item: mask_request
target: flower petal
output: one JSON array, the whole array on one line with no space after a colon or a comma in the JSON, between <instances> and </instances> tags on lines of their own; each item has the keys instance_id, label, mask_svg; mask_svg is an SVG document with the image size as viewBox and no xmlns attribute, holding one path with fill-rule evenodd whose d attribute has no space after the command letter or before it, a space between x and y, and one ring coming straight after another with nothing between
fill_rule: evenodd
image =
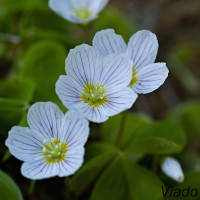
<instances>
[{"instance_id":1,"label":"flower petal","mask_svg":"<svg viewBox=\"0 0 200 200\"><path fill-rule=\"evenodd\" d=\"M105 7L109 0L94 0L96 1L92 0L88 0L87 2L87 6L91 12L97 14Z\"/></svg>"},{"instance_id":2,"label":"flower petal","mask_svg":"<svg viewBox=\"0 0 200 200\"><path fill-rule=\"evenodd\" d=\"M59 138L60 129L63 116L64 116L62 112L58 107L57 105L50 102L41 102L33 104L29 110L27 120L28 118L28 123L31 129L36 131L42 135L46 139L50 137Z\"/></svg>"},{"instance_id":3,"label":"flower petal","mask_svg":"<svg viewBox=\"0 0 200 200\"><path fill-rule=\"evenodd\" d=\"M146 30L141 30L143 31L139 31L132 36L129 41L128 46L127 52L130 58L132 59L134 67L137 69L138 69L141 67L151 64L155 61L157 55L158 47L158 43L156 35L151 32Z\"/></svg>"},{"instance_id":4,"label":"flower petal","mask_svg":"<svg viewBox=\"0 0 200 200\"><path fill-rule=\"evenodd\" d=\"M103 30L96 33L93 40L93 46L104 56L106 56L110 54L119 52L121 53L125 53L127 48L127 47L124 40L121 35L116 34L113 29L105 29L107 30Z\"/></svg>"},{"instance_id":5,"label":"flower petal","mask_svg":"<svg viewBox=\"0 0 200 200\"><path fill-rule=\"evenodd\" d=\"M100 83L104 85L105 88L107 93L113 93L122 89L123 89L128 86L132 78L132 67L133 65L131 60L124 56L126 55L119 53L114 53L116 54L112 54L106 57L104 57L103 64L103 69L101 75L100 73L101 78L100 79Z\"/></svg>"},{"instance_id":6,"label":"flower petal","mask_svg":"<svg viewBox=\"0 0 200 200\"><path fill-rule=\"evenodd\" d=\"M68 109L72 109L74 106L74 104L78 103L82 100L81 99L80 97L84 88L82 87L73 80L70 76L66 76L62 75L62 77L61 75L56 83L56 92L62 102Z\"/></svg>"},{"instance_id":7,"label":"flower petal","mask_svg":"<svg viewBox=\"0 0 200 200\"><path fill-rule=\"evenodd\" d=\"M20 160L25 161L33 160L37 160L41 158L42 157L41 150L41 149L43 145L42 141L43 142L42 138L41 138L34 133L29 128L25 127L14 126L9 132L9 135L6 141L6 145L9 149L12 155L13 155Z\"/></svg>"},{"instance_id":8,"label":"flower petal","mask_svg":"<svg viewBox=\"0 0 200 200\"><path fill-rule=\"evenodd\" d=\"M67 0L68 1L64 0L49 0L49 7L55 12L62 17L68 20L70 20L70 16L74 8L74 6L72 2Z\"/></svg>"},{"instance_id":9,"label":"flower petal","mask_svg":"<svg viewBox=\"0 0 200 200\"><path fill-rule=\"evenodd\" d=\"M33 161L25 162L22 164L21 171L22 175L26 177L27 178L35 180L37 179L38 180L46 178L54 177L54 176L58 175L59 171L59 165L56 163L51 164L47 164L45 160L39 160L37 161Z\"/></svg>"},{"instance_id":10,"label":"flower petal","mask_svg":"<svg viewBox=\"0 0 200 200\"><path fill-rule=\"evenodd\" d=\"M117 114L132 107L133 104L136 100L138 96L131 88L127 88L118 92L116 92L108 96L108 104L107 102L104 106L104 108L108 116L112 116Z\"/></svg>"},{"instance_id":11,"label":"flower petal","mask_svg":"<svg viewBox=\"0 0 200 200\"><path fill-rule=\"evenodd\" d=\"M65 68L67 75L71 76L80 86L84 86L88 83L93 83L94 81L98 81L99 73L99 71L102 66L102 58L95 49L95 48L85 44L78 46L71 50L70 51L66 60L65 64Z\"/></svg>"},{"instance_id":12,"label":"flower petal","mask_svg":"<svg viewBox=\"0 0 200 200\"><path fill-rule=\"evenodd\" d=\"M168 75L169 70L167 68L165 63L153 63L155 64L148 65L142 68L138 71L136 75L138 80L137 82L132 88L136 93L141 94L141 93L144 94L149 93L155 90L161 86L164 82Z\"/></svg>"},{"instance_id":13,"label":"flower petal","mask_svg":"<svg viewBox=\"0 0 200 200\"><path fill-rule=\"evenodd\" d=\"M84 146L84 145L87 140L89 133L89 123L79 112L74 110L69 110L65 115L62 122L61 131L61 139L62 141L67 143L67 148L76 148Z\"/></svg>"},{"instance_id":14,"label":"flower petal","mask_svg":"<svg viewBox=\"0 0 200 200\"><path fill-rule=\"evenodd\" d=\"M104 109L103 106L102 106L95 108L90 107L89 105L83 102L80 103L76 105L76 109L78 110L89 120L96 123L100 123L106 121L108 118Z\"/></svg>"},{"instance_id":15,"label":"flower petal","mask_svg":"<svg viewBox=\"0 0 200 200\"><path fill-rule=\"evenodd\" d=\"M66 157L66 158L63 162L59 163L59 169L60 167L59 175L57 175L61 177L65 176L68 176L73 174L80 168L83 163L84 152L84 148L82 147L79 148L71 150L68 151Z\"/></svg>"}]
</instances>

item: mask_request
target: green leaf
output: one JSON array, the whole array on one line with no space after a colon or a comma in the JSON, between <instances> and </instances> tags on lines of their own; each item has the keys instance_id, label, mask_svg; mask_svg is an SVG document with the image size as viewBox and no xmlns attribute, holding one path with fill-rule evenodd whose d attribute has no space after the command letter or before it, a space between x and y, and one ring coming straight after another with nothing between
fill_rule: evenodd
<instances>
[{"instance_id":1,"label":"green leaf","mask_svg":"<svg viewBox=\"0 0 200 200\"><path fill-rule=\"evenodd\" d=\"M182 126L186 133L188 138L191 139L200 139L200 102L189 102L191 103L184 104L178 108L170 112L169 116L169 120L170 120L179 124Z\"/></svg>"},{"instance_id":2,"label":"green leaf","mask_svg":"<svg viewBox=\"0 0 200 200\"><path fill-rule=\"evenodd\" d=\"M27 79L18 79L14 80L4 80L0 81L0 96L4 98L7 98L20 100L30 102L32 98L34 90L35 85L34 84L31 80Z\"/></svg>"},{"instance_id":3,"label":"green leaf","mask_svg":"<svg viewBox=\"0 0 200 200\"><path fill-rule=\"evenodd\" d=\"M190 69L190 65L189 64L193 62L193 61L198 55L196 54L198 47L194 45L188 44L182 44L178 46L175 49L169 53L168 58L168 66L170 67L170 71L172 71L173 75L178 79L184 88L186 90L191 93L196 94L194 93L198 92L200 84L198 77L194 75Z\"/></svg>"},{"instance_id":4,"label":"green leaf","mask_svg":"<svg viewBox=\"0 0 200 200\"><path fill-rule=\"evenodd\" d=\"M70 185L73 192L74 191L78 194L79 194L93 182L96 180L103 170L111 161L117 154L117 151L112 149L110 149L110 150L104 153L97 156L90 160L74 175L70 181Z\"/></svg>"},{"instance_id":5,"label":"green leaf","mask_svg":"<svg viewBox=\"0 0 200 200\"><path fill-rule=\"evenodd\" d=\"M66 54L65 50L62 45L56 42L52 41L41 41L30 47L25 56L24 62L22 67L21 70L21 75L22 77L26 77L32 80L36 85L35 94L33 98L33 101L50 101L59 102L58 98L55 92L55 84L58 79L60 75L65 73L64 69L65 65Z\"/></svg>"},{"instance_id":6,"label":"green leaf","mask_svg":"<svg viewBox=\"0 0 200 200\"><path fill-rule=\"evenodd\" d=\"M19 79L13 80L7 79L9 80L4 80L0 81L0 96L5 98L0 98L0 117L1 125L0 134L6 137L8 132L12 126L19 124L20 121L24 113L28 110L29 106L29 102L30 102L33 96L35 86L33 82L31 80L27 79Z\"/></svg>"},{"instance_id":7,"label":"green leaf","mask_svg":"<svg viewBox=\"0 0 200 200\"><path fill-rule=\"evenodd\" d=\"M19 126L26 127L28 127L29 126L27 120L27 112L24 112L21 119L19 123Z\"/></svg>"},{"instance_id":8,"label":"green leaf","mask_svg":"<svg viewBox=\"0 0 200 200\"><path fill-rule=\"evenodd\" d=\"M35 9L30 12L24 12L23 15L22 19L20 22L20 28L22 32L28 30L33 27L35 27L47 30L54 30L59 31L64 33L64 32L68 31L70 24L68 21L59 16L54 12L49 9L45 10L46 11L42 10Z\"/></svg>"},{"instance_id":9,"label":"green leaf","mask_svg":"<svg viewBox=\"0 0 200 200\"><path fill-rule=\"evenodd\" d=\"M0 134L7 136L7 132L10 130L11 126L16 125L19 123L21 118L23 114L27 109L28 107L27 102L20 100L12 99L0 98L0 119L1 125Z\"/></svg>"},{"instance_id":10,"label":"green leaf","mask_svg":"<svg viewBox=\"0 0 200 200\"><path fill-rule=\"evenodd\" d=\"M23 200L22 194L21 193L18 187L12 179L5 173L1 170L0 171L0 199L3 200Z\"/></svg>"},{"instance_id":11,"label":"green leaf","mask_svg":"<svg viewBox=\"0 0 200 200\"><path fill-rule=\"evenodd\" d=\"M137 133L130 147L127 151L128 152L137 153L164 154L177 153L181 151L186 143L186 139L184 131L182 130L180 126L174 123L167 121L162 121L158 122L155 122L151 124L148 125L139 131Z\"/></svg>"},{"instance_id":12,"label":"green leaf","mask_svg":"<svg viewBox=\"0 0 200 200\"><path fill-rule=\"evenodd\" d=\"M17 12L25 11L25 10L29 11L33 9L42 9L40 10L48 9L48 6L46 1L42 0L36 0L32 1L28 0L22 0L18 1L14 0L3 0L1 5L0 10L1 15L12 14L19 13Z\"/></svg>"},{"instance_id":13,"label":"green leaf","mask_svg":"<svg viewBox=\"0 0 200 200\"><path fill-rule=\"evenodd\" d=\"M14 99L4 98L0 98L0 108L3 110L11 110L14 106L14 108L18 108L21 109L25 107L26 103L26 101Z\"/></svg>"},{"instance_id":14,"label":"green leaf","mask_svg":"<svg viewBox=\"0 0 200 200\"><path fill-rule=\"evenodd\" d=\"M123 149L127 148L130 144L130 143L140 129L144 127L149 123L150 123L150 119L148 117L140 115L136 115L130 112L129 112L126 114L124 127L122 131L123 131L119 146ZM120 131L120 128L122 120L124 113L117 115L110 118L104 123L102 124L101 135L101 136L103 140L112 144L115 144L116 141Z\"/></svg>"},{"instance_id":15,"label":"green leaf","mask_svg":"<svg viewBox=\"0 0 200 200\"><path fill-rule=\"evenodd\" d=\"M198 152L199 151L195 151L191 149L192 150L188 149L182 153L176 156L181 164L182 168L184 172L189 171L199 171L200 169L200 156Z\"/></svg>"},{"instance_id":16,"label":"green leaf","mask_svg":"<svg viewBox=\"0 0 200 200\"><path fill-rule=\"evenodd\" d=\"M91 200L108 200L112 199L116 200L120 200L124 199L129 200L158 200L162 199L161 187L162 183L154 174L142 167L133 162L122 155L115 160L104 172L95 185L92 195Z\"/></svg>"},{"instance_id":17,"label":"green leaf","mask_svg":"<svg viewBox=\"0 0 200 200\"><path fill-rule=\"evenodd\" d=\"M20 31L20 35L25 42L29 41L34 42L35 40L42 39L53 39L62 42L62 44L66 44L67 47L70 48L74 47L77 42L73 39L73 35L66 34L73 25L66 20L57 15L57 14L49 9L45 11L41 11L36 9L31 12L27 12L23 13L22 19L20 21L19 27Z\"/></svg>"},{"instance_id":18,"label":"green leaf","mask_svg":"<svg viewBox=\"0 0 200 200\"><path fill-rule=\"evenodd\" d=\"M62 43L64 46L64 43L67 49L74 48L74 46L78 45L77 41L73 38L68 35L66 35L65 31L64 33L53 30L46 30L41 28L33 27L29 30L28 34L27 32L24 32L22 37L23 37L24 40L29 41L29 40L33 43L35 43L35 41L48 39L51 40L55 40Z\"/></svg>"},{"instance_id":19,"label":"green leaf","mask_svg":"<svg viewBox=\"0 0 200 200\"><path fill-rule=\"evenodd\" d=\"M119 151L119 149L118 149L114 146L110 144L103 142L91 142L93 143L86 144L86 151L85 159L86 163L87 161L92 159L101 154L103 154L110 151Z\"/></svg>"}]
</instances>

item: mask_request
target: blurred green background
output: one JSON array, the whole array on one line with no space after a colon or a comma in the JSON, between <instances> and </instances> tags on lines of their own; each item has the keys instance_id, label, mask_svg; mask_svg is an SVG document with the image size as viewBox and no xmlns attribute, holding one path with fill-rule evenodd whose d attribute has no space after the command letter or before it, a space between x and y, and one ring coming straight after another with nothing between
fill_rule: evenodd
<instances>
[{"instance_id":1,"label":"blurred green background","mask_svg":"<svg viewBox=\"0 0 200 200\"><path fill-rule=\"evenodd\" d=\"M131 35L141 29L148 29L157 35L159 43L157 62L166 62L170 72L169 76L163 86L154 92L146 95L140 95L126 119L121 140L116 144L117 136L121 130L120 125L124 114L110 118L107 122L100 125L91 124L90 138L86 146L85 164L74 176L65 178L55 178L39 181L35 183L21 176L20 171L21 162L10 156L4 144L10 129L13 125L27 126L26 115L31 104L38 101L52 101L58 104L62 110L66 111L55 93L55 83L59 76L64 73L64 62L69 50L79 44L83 43L82 32L81 28L62 19L49 9L47 0L0 0L0 157L0 200L7 200L54 200L58 199L83 200L145 200L178 199L183 200L189 198L167 197L163 198L161 187L170 185L180 188L191 186L199 189L198 196L191 199L200 200L200 86L199 82L200 72L200 0L192 0L112 0L100 15L98 19L87 26L86 43L91 44L94 35L98 30L113 28L128 41ZM174 182L161 173L159 166L159 160L168 155L176 157L181 164L185 173L185 180L181 185Z\"/></svg>"}]
</instances>

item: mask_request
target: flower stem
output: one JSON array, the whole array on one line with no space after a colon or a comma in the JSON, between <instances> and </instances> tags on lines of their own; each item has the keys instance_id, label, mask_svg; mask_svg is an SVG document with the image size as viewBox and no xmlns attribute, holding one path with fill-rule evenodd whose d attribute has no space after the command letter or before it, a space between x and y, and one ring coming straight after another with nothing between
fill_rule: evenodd
<instances>
[{"instance_id":1,"label":"flower stem","mask_svg":"<svg viewBox=\"0 0 200 200\"><path fill-rule=\"evenodd\" d=\"M87 28L86 27L82 27L82 42L85 43L86 43L86 32Z\"/></svg>"},{"instance_id":2,"label":"flower stem","mask_svg":"<svg viewBox=\"0 0 200 200\"><path fill-rule=\"evenodd\" d=\"M6 162L11 156L11 154L9 150L7 149L1 161L2 162Z\"/></svg>"},{"instance_id":3,"label":"flower stem","mask_svg":"<svg viewBox=\"0 0 200 200\"><path fill-rule=\"evenodd\" d=\"M35 188L36 182L36 180L31 180L31 181L28 192L29 195L33 194Z\"/></svg>"},{"instance_id":4,"label":"flower stem","mask_svg":"<svg viewBox=\"0 0 200 200\"><path fill-rule=\"evenodd\" d=\"M81 43L87 43L87 36L86 38L87 34L86 35L87 31L87 25L78 25L79 29L80 27L81 35L81 41L80 39Z\"/></svg>"},{"instance_id":5,"label":"flower stem","mask_svg":"<svg viewBox=\"0 0 200 200\"><path fill-rule=\"evenodd\" d=\"M115 146L118 146L122 138L124 130L125 124L126 119L128 111L124 111L122 115L121 123L120 126L118 136L115 142Z\"/></svg>"},{"instance_id":6,"label":"flower stem","mask_svg":"<svg viewBox=\"0 0 200 200\"><path fill-rule=\"evenodd\" d=\"M151 169L152 172L155 173L157 172L157 168L159 159L159 156L158 155L154 155Z\"/></svg>"}]
</instances>

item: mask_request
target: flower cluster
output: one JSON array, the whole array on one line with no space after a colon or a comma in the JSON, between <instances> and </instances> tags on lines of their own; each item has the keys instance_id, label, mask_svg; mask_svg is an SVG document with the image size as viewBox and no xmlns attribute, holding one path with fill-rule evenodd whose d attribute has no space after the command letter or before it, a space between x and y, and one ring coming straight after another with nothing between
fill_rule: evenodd
<instances>
[{"instance_id":1,"label":"flower cluster","mask_svg":"<svg viewBox=\"0 0 200 200\"><path fill-rule=\"evenodd\" d=\"M129 85L136 93L141 94L145 94L153 91L161 86L164 82L168 75L168 69L165 63L154 63L157 55L158 49L158 42L155 34L154 34L149 31L145 30L139 31L132 36L129 41L127 46L126 44L121 36L116 34L113 29L104 30L97 32L93 40L93 46L100 52L102 56L106 56L113 53L119 52L123 53L133 62L132 69L132 79Z\"/></svg>"},{"instance_id":2,"label":"flower cluster","mask_svg":"<svg viewBox=\"0 0 200 200\"><path fill-rule=\"evenodd\" d=\"M24 162L21 169L22 174L26 177L32 179L41 179L56 176L66 176L71 175L76 172L83 163L84 149L84 145L87 140L89 132L88 120L93 122L100 123L105 121L110 117L130 108L136 100L139 94L152 92L163 84L168 75L168 70L165 63L154 63L158 49L158 42L155 34L145 30L137 32L130 39L127 46L122 37L118 35L111 29L101 31L96 34L93 40L93 46L83 44L76 47L70 51L66 59L65 64L66 75L61 75L56 84L56 92L62 102L69 110L65 115L58 107L58 106L50 102L42 103L43 102L33 104L28 113L28 123L30 128L16 126L12 128L6 141L6 144L10 151L15 157ZM104 7L108 0L89 1L79 0L70 1L64 0L50 0L49 4L51 8L67 19L77 23L84 23L90 21L96 17L98 12Z\"/></svg>"}]
</instances>

